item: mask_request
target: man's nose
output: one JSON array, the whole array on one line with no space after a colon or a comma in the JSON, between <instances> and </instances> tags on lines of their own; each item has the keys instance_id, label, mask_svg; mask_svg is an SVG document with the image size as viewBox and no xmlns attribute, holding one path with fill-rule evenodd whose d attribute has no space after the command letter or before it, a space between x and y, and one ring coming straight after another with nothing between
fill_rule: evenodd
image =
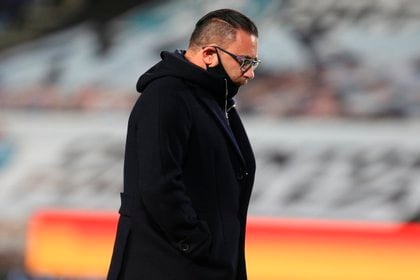
<instances>
[{"instance_id":1,"label":"man's nose","mask_svg":"<svg viewBox=\"0 0 420 280\"><path fill-rule=\"evenodd\" d=\"M250 80L254 78L255 76L254 72L254 68L252 67L251 66L248 70L243 73L243 76L248 79Z\"/></svg>"}]
</instances>

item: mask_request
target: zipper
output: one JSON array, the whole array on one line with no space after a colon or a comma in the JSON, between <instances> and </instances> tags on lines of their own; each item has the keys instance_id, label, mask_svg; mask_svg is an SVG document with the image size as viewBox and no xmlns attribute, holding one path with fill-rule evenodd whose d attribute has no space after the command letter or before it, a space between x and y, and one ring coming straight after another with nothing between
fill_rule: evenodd
<instances>
[{"instance_id":1,"label":"zipper","mask_svg":"<svg viewBox=\"0 0 420 280\"><path fill-rule=\"evenodd\" d=\"M236 104L234 103L228 108L227 109L226 113L227 111L227 113L232 109L236 107Z\"/></svg>"},{"instance_id":2,"label":"zipper","mask_svg":"<svg viewBox=\"0 0 420 280\"><path fill-rule=\"evenodd\" d=\"M225 116L229 124L228 112L227 103L228 96L228 92L227 79L223 79L225 80L225 107L224 105L225 109Z\"/></svg>"},{"instance_id":3,"label":"zipper","mask_svg":"<svg viewBox=\"0 0 420 280\"><path fill-rule=\"evenodd\" d=\"M228 120L229 119L228 116L228 112L235 107L236 107L236 104L234 103L229 107L227 107L228 96L228 92L227 81L225 78L225 107L224 105L226 119Z\"/></svg>"}]
</instances>

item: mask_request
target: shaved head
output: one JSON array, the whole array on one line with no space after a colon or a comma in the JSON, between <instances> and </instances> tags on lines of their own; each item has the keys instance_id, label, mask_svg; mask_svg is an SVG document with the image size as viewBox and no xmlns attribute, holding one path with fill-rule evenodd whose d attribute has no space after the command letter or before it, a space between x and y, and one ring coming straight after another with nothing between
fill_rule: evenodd
<instances>
[{"instance_id":1,"label":"shaved head","mask_svg":"<svg viewBox=\"0 0 420 280\"><path fill-rule=\"evenodd\" d=\"M258 37L258 31L254 23L246 16L236 11L229 9L220 9L207 14L198 21L192 34L190 39L189 48L196 49L201 48L210 44L215 44L221 46L227 46L234 41L238 30L241 29L250 34Z\"/></svg>"}]
</instances>

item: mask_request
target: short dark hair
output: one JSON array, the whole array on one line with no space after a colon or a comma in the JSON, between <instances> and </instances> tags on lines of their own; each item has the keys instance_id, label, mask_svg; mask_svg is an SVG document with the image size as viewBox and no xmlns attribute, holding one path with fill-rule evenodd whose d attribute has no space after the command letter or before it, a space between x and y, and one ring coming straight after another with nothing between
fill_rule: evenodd
<instances>
[{"instance_id":1,"label":"short dark hair","mask_svg":"<svg viewBox=\"0 0 420 280\"><path fill-rule=\"evenodd\" d=\"M258 30L256 26L248 17L237 11L230 9L220 9L208 13L199 20L196 24L189 43L190 47L195 46L202 47L213 42L219 44L227 43L228 44L234 41L236 37L236 31L240 29L254 36L258 37Z\"/></svg>"}]
</instances>

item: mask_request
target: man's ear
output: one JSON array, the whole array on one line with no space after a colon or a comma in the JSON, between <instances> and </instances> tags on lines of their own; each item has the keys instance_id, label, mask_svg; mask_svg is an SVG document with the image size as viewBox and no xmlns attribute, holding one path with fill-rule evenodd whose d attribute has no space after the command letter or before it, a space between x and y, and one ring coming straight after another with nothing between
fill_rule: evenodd
<instances>
[{"instance_id":1,"label":"man's ear","mask_svg":"<svg viewBox=\"0 0 420 280\"><path fill-rule=\"evenodd\" d=\"M206 67L213 67L217 65L218 63L218 58L216 50L214 47L209 46L202 49L202 59Z\"/></svg>"}]
</instances>

